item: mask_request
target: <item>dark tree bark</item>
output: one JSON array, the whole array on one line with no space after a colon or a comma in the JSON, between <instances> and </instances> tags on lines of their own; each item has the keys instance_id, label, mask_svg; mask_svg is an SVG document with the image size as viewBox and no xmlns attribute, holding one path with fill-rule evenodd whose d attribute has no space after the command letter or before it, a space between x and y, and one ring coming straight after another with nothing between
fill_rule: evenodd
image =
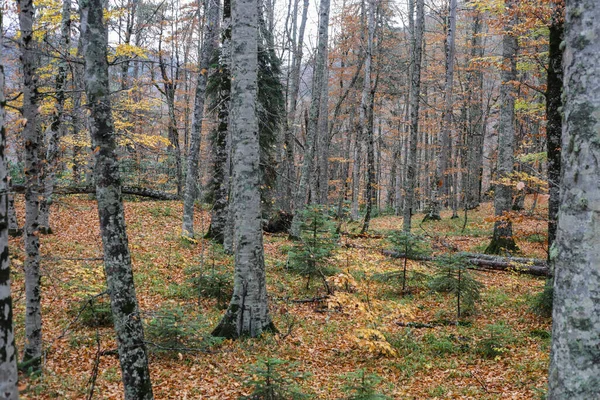
<instances>
[{"instance_id":1,"label":"dark tree bark","mask_svg":"<svg viewBox=\"0 0 600 400\"><path fill-rule=\"evenodd\" d=\"M562 52L560 45L563 39L564 29L563 23L564 9L562 5L556 5L553 13L552 20L549 30L549 55L546 98L546 115L547 123L546 127L547 139L548 173L549 194L548 207L548 247L550 248L555 239L559 206L559 188L561 168L562 117L560 110L562 103L561 95L563 83L562 78Z\"/></svg>"},{"instance_id":2,"label":"dark tree bark","mask_svg":"<svg viewBox=\"0 0 600 400\"><path fill-rule=\"evenodd\" d=\"M137 303L130 255L126 231L119 168L117 160L115 134L111 108L107 54L107 37L103 17L103 0L87 0L80 4L81 26L85 60L85 88L92 119L91 124L92 145L95 155L95 163L94 168L100 227L104 254L105 272L113 317L125 396L126 400L148 400L153 398L142 324Z\"/></svg>"},{"instance_id":3,"label":"dark tree bark","mask_svg":"<svg viewBox=\"0 0 600 400\"><path fill-rule=\"evenodd\" d=\"M600 39L600 3L595 0L568 0L566 4L564 70L564 126L562 144L562 176L557 234L550 256L551 261L554 265L554 291L552 341L550 360L548 400L597 399L600 392L600 184L598 178L600 170L600 143L599 139L600 115Z\"/></svg>"},{"instance_id":4,"label":"dark tree bark","mask_svg":"<svg viewBox=\"0 0 600 400\"><path fill-rule=\"evenodd\" d=\"M216 46L218 28L219 8L218 0L205 0L204 4L205 24L204 22L203 42L200 59L198 65L198 75L195 96L195 102L193 115L194 119L191 134L189 152L187 162L187 172L185 184L182 230L182 235L192 238L194 237L194 204L197 197L198 177L198 169L201 139L201 135L203 123L207 81L210 67L210 63Z\"/></svg>"},{"instance_id":5,"label":"dark tree bark","mask_svg":"<svg viewBox=\"0 0 600 400\"><path fill-rule=\"evenodd\" d=\"M6 131L4 126L5 118L5 107L4 89L5 83L4 66L0 63L0 398L4 400L17 400L19 396L18 388L17 353L13 325L13 309L11 293L10 266L8 242L9 225L8 204L9 186L5 152L6 140ZM3 10L0 10L0 32L2 32ZM2 59L3 47L0 45L0 59Z\"/></svg>"}]
</instances>

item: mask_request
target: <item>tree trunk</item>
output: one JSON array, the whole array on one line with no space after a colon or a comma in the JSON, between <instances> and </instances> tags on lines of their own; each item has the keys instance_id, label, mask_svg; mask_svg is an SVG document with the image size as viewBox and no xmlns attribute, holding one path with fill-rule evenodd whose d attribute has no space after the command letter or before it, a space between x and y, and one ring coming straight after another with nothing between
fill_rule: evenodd
<instances>
[{"instance_id":1,"label":"tree trunk","mask_svg":"<svg viewBox=\"0 0 600 400\"><path fill-rule=\"evenodd\" d=\"M198 168L202 128L203 122L207 80L211 62L216 44L218 28L219 8L218 0L204 0L204 12L205 18L203 36L203 42L200 59L198 65L198 74L193 115L194 119L190 139L190 144L187 162L187 172L185 184L182 230L183 235L191 238L194 237L194 203L197 198L198 176Z\"/></svg>"},{"instance_id":2,"label":"tree trunk","mask_svg":"<svg viewBox=\"0 0 600 400\"><path fill-rule=\"evenodd\" d=\"M375 192L375 175L374 136L374 94L373 90L374 86L371 82L372 65L373 57L373 45L375 30L375 15L377 6L374 0L368 0L367 30L367 42L365 58L365 71L363 85L363 91L361 101L361 122L363 130L363 136L366 140L367 144L367 175L365 216L361 233L365 233L368 229L369 225Z\"/></svg>"},{"instance_id":3,"label":"tree trunk","mask_svg":"<svg viewBox=\"0 0 600 400\"><path fill-rule=\"evenodd\" d=\"M26 204L25 239L25 250L26 254L25 268L26 304L25 329L26 333L23 361L29 369L36 371L41 368L42 346L41 306L41 295L39 261L39 235L38 224L40 180L39 144L40 146L38 103L39 99L36 66L35 40L33 34L34 7L32 0L20 0L18 4L21 35L20 45L23 74L23 117L26 122L22 132L25 149L25 171L26 187L25 200Z\"/></svg>"},{"instance_id":4,"label":"tree trunk","mask_svg":"<svg viewBox=\"0 0 600 400\"><path fill-rule=\"evenodd\" d=\"M211 138L211 142L214 156L212 168L212 180L211 185L213 193L213 207L211 213L211 224L206 236L225 246L227 252L232 252L231 230L229 224L229 200L231 177L229 151L231 143L229 132L230 101L231 85L231 0L224 0L221 39L221 48L218 61L219 67L211 77L212 80L216 80L217 90L215 97L215 106L217 110L217 126Z\"/></svg>"},{"instance_id":5,"label":"tree trunk","mask_svg":"<svg viewBox=\"0 0 600 400\"><path fill-rule=\"evenodd\" d=\"M324 74L324 81L322 86L322 90L320 102L320 106L318 128L318 173L318 204L328 204L329 175L328 170L329 164L328 160L329 156L329 122L328 101L329 97L328 76L328 67Z\"/></svg>"},{"instance_id":6,"label":"tree trunk","mask_svg":"<svg viewBox=\"0 0 600 400\"><path fill-rule=\"evenodd\" d=\"M126 400L152 399L153 397L143 333L143 328L136 297L124 215L119 168L116 155L116 145L110 98L107 52L107 37L103 19L103 11L102 0L91 0L81 5L81 27L85 58L85 88L92 119L91 134L95 157L94 168L100 227L104 254L105 272L113 317L125 396Z\"/></svg>"},{"instance_id":7,"label":"tree trunk","mask_svg":"<svg viewBox=\"0 0 600 400\"><path fill-rule=\"evenodd\" d=\"M550 362L548 399L597 399L600 392L600 192L598 177L600 170L600 143L598 139L598 128L600 124L600 59L600 4L595 0L571 0L566 3L564 70L564 128L562 144L562 164L563 168L557 234L550 257L554 265L554 296L552 342Z\"/></svg>"},{"instance_id":8,"label":"tree trunk","mask_svg":"<svg viewBox=\"0 0 600 400\"><path fill-rule=\"evenodd\" d=\"M275 330L268 308L264 263L260 190L260 151L257 114L258 30L258 2L254 0L240 0L232 3L232 74L231 125L233 140L232 165L233 163L232 202L231 207L234 213L234 238L235 260L234 291L231 301L225 315L212 334L217 337L236 338L247 336L257 338L263 331Z\"/></svg>"},{"instance_id":9,"label":"tree trunk","mask_svg":"<svg viewBox=\"0 0 600 400\"><path fill-rule=\"evenodd\" d=\"M296 194L294 204L294 215L290 232L291 238L298 238L300 234L301 212L305 205L309 188L309 181L313 166L313 155L317 130L321 96L321 88L325 81L327 47L328 43L328 33L330 2L329 0L321 0L319 11L319 26L317 52L312 84L311 97L311 103L306 137L305 152L301 171L300 180Z\"/></svg>"},{"instance_id":10,"label":"tree trunk","mask_svg":"<svg viewBox=\"0 0 600 400\"><path fill-rule=\"evenodd\" d=\"M294 164L294 145L295 123L300 82L300 71L302 63L304 42L304 35L306 26L309 0L304 0L302 14L298 36L297 43L293 43L294 48L291 72L290 77L290 89L288 97L288 112L286 122L284 142L285 158L284 201L282 202L284 211L291 212L292 210L296 176Z\"/></svg>"},{"instance_id":11,"label":"tree trunk","mask_svg":"<svg viewBox=\"0 0 600 400\"><path fill-rule=\"evenodd\" d=\"M416 186L417 154L418 129L419 125L420 85L421 77L421 67L424 25L424 0L416 0L416 19L414 25L414 31L412 35L412 53L411 57L413 66L411 71L410 100L411 104L410 111L410 131L408 156L406 165L407 169L404 191L405 192L403 215L403 230L410 233L411 227L411 220L414 204L414 190Z\"/></svg>"},{"instance_id":12,"label":"tree trunk","mask_svg":"<svg viewBox=\"0 0 600 400\"><path fill-rule=\"evenodd\" d=\"M436 150L436 162L435 175L431 187L431 202L426 220L440 220L441 201L443 201L449 191L448 182L448 157L450 154L450 133L453 121L452 115L453 107L453 94L454 68L456 21L457 0L450 0L448 14L448 20L446 40L446 57L445 59L446 71L444 93L444 108L441 127Z\"/></svg>"},{"instance_id":13,"label":"tree trunk","mask_svg":"<svg viewBox=\"0 0 600 400\"><path fill-rule=\"evenodd\" d=\"M5 81L4 66L0 63L0 311L0 398L6 400L17 400L19 396L18 388L17 353L13 325L13 310L11 293L10 266L8 242L9 225L8 206L9 186L8 173L6 165L5 146L6 146L5 113L4 107L5 103L4 92ZM4 11L0 9L0 32L2 32ZM0 45L0 60L4 51Z\"/></svg>"},{"instance_id":14,"label":"tree trunk","mask_svg":"<svg viewBox=\"0 0 600 400\"><path fill-rule=\"evenodd\" d=\"M562 6L555 6L550 27L549 48L546 100L546 120L548 171L549 196L548 205L548 247L550 248L555 240L560 197L559 188L561 168L561 154L562 120L560 109L562 105L561 93L563 84L562 77L562 51L560 47L564 33L563 18L564 10Z\"/></svg>"},{"instance_id":15,"label":"tree trunk","mask_svg":"<svg viewBox=\"0 0 600 400\"><path fill-rule=\"evenodd\" d=\"M50 222L50 207L52 203L52 197L56 172L58 166L59 146L60 139L63 135L64 129L64 125L62 122L64 110L64 104L66 99L65 90L68 74L68 65L66 59L60 59L55 83L56 93L56 108L49 126L46 132L47 143L46 154L46 158L42 173L43 191L42 198L40 202L39 223L40 232L45 233L52 233ZM61 29L60 49L68 54L70 47L71 11L71 0L64 0L62 12Z\"/></svg>"},{"instance_id":16,"label":"tree trunk","mask_svg":"<svg viewBox=\"0 0 600 400\"><path fill-rule=\"evenodd\" d=\"M515 137L515 114L514 110L515 102L515 88L513 83L517 78L517 58L518 42L513 29L516 23L516 0L506 0L508 22L506 24L503 39L503 57L500 94L500 117L498 129L498 148L497 169L494 202L496 220L492 240L485 252L491 254L499 254L506 251L513 251L517 249L512 232L512 223L508 214L511 210L512 202L512 189L510 183L503 183L502 180L509 180L513 172Z\"/></svg>"},{"instance_id":17,"label":"tree trunk","mask_svg":"<svg viewBox=\"0 0 600 400\"><path fill-rule=\"evenodd\" d=\"M482 44L481 34L482 28L481 14L475 5L472 10L473 15L471 26L471 45L470 64L467 74L467 94L469 111L468 116L468 131L466 139L467 165L468 174L465 187L465 200L467 209L473 209L479 206L481 198L481 190L484 132L485 127L483 119L483 100L482 96L483 88L483 74L480 67L472 64L474 59L481 59L484 55L484 48Z\"/></svg>"}]
</instances>

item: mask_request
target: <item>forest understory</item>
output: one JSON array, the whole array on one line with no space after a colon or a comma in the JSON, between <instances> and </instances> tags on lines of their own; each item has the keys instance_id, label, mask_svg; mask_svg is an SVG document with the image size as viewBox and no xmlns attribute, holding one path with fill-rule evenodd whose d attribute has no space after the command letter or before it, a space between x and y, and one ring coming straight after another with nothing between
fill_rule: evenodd
<instances>
[{"instance_id":1,"label":"forest understory","mask_svg":"<svg viewBox=\"0 0 600 400\"><path fill-rule=\"evenodd\" d=\"M359 235L360 223L346 223L326 266L331 272L326 286L320 278L313 279L308 290L306 277L288 271L288 253L293 246L286 234L264 234L266 272L270 310L279 334L264 334L258 339L224 341L210 336L229 300L234 260L210 240L181 238L182 203L175 201L126 201L125 210L138 299L144 320L154 394L156 399L234 399L252 393L253 365L268 362L281 373L283 381L296 384L297 390L318 399L345 399L357 384L367 380L373 391L395 399L450 398L479 399L540 399L546 391L551 321L531 312L532 298L543 290L544 279L514 272L471 271L473 277L484 285L472 315L462 316L456 324L456 299L450 294L432 292L427 283L439 268L428 262L407 261L407 284L403 293L400 278L383 281L377 277L402 269L402 261L382 255L382 250L389 249L388 235L402 226L402 217L381 215L374 218L368 235ZM42 304L44 347L43 372L38 376L19 375L22 399L118 399L124 395L105 288L96 202L84 195L60 197L52 206L54 234L41 236ZM450 212L442 212L442 221L414 223L412 232L429 238L435 255L446 252L451 248L481 253L489 243L494 226L493 204L484 203L476 210L470 211L463 231L464 218L450 219ZM547 199L543 195L534 212L512 221L521 257L547 258ZM17 345L21 350L24 336L23 247L21 238L13 238L10 242ZM209 225L209 213L197 206L194 225L205 233ZM421 222L423 215L417 214L412 219ZM526 210L534 200L527 198Z\"/></svg>"}]
</instances>

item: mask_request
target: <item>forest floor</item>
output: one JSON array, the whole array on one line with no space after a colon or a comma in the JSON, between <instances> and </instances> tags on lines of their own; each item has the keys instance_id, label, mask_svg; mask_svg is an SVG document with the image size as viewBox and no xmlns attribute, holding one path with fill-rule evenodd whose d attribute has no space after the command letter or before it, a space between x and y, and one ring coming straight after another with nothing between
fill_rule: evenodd
<instances>
[{"instance_id":1,"label":"forest floor","mask_svg":"<svg viewBox=\"0 0 600 400\"><path fill-rule=\"evenodd\" d=\"M384 236L401 225L401 217L380 216L372 220L370 236L344 235L329 262L338 272L328 279L336 294L323 301L304 301L325 296L325 285L316 278L306 291L306 279L285 269L290 244L285 234L265 235L265 260L271 312L280 334L266 334L254 340L224 341L211 339L209 333L217 324L229 299L200 298L191 280L211 274L232 272L232 258L204 239L191 243L180 237L182 206L180 202L127 201L125 209L137 294L146 325L152 381L156 399L235 399L252 391L248 385L249 367L260 359L275 358L289 362L280 369L302 373L304 378L288 374L303 391L318 399L339 399L348 396L344 389L352 383L348 373L362 370L382 377L375 389L393 399L453 398L476 399L518 399L541 398L546 389L551 320L536 316L530 310L531 298L542 290L544 279L511 272L471 272L484 286L475 313L458 325L439 322L456 320L455 299L449 294L433 293L419 277L436 273L432 264L408 261L410 293L402 293L399 281L381 282L371 278L380 273L399 270L402 262L382 255L381 250L391 247ZM96 204L84 196L63 197L54 203L52 213L54 234L41 236L44 357L43 374L39 377L21 377L20 384L24 399L86 399L93 384L93 399L120 399L123 393L112 328L106 320L106 296L89 299L105 290ZM487 216L493 215L491 204L484 204L476 211L471 211L463 233L463 218L451 220L445 212L442 221L419 224L423 215L414 216L415 233L435 236L435 243L451 244L463 250L482 252L490 240L493 223ZM546 201L539 202L535 215L519 217L515 223L515 231L523 256L546 258ZM17 344L22 350L24 331L23 247L20 239L11 239L11 251ZM197 212L196 227L205 231L208 226L208 212ZM432 327L406 327L412 323L425 323ZM346 232L359 229L351 224L343 227Z\"/></svg>"}]
</instances>

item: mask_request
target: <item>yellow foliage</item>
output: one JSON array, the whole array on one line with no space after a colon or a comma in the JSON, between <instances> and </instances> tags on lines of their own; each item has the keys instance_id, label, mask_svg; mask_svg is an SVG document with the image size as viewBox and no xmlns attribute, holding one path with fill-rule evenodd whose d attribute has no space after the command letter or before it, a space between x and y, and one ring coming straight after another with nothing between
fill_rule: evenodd
<instances>
[{"instance_id":1,"label":"yellow foliage","mask_svg":"<svg viewBox=\"0 0 600 400\"><path fill-rule=\"evenodd\" d=\"M146 51L140 47L128 44L123 44L118 45L115 50L114 57L128 57L132 58L136 57L145 59L147 56Z\"/></svg>"},{"instance_id":2,"label":"yellow foliage","mask_svg":"<svg viewBox=\"0 0 600 400\"><path fill-rule=\"evenodd\" d=\"M392 357L396 357L398 355L396 351L387 340L381 331L374 329L365 328L363 329L359 329L354 332L353 339L360 349L366 350L370 353L378 355L383 355Z\"/></svg>"}]
</instances>

